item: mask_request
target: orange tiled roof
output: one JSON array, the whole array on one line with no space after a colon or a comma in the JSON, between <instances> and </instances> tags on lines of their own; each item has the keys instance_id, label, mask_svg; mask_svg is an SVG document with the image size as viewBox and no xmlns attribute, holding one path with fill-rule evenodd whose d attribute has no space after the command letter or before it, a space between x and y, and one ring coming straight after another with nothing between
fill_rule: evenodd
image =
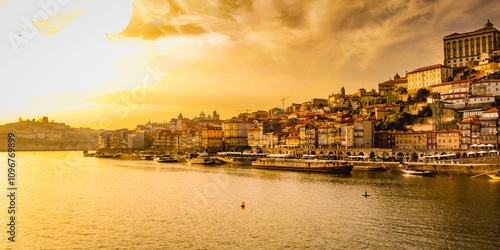
<instances>
[{"instance_id":1,"label":"orange tiled roof","mask_svg":"<svg viewBox=\"0 0 500 250\"><path fill-rule=\"evenodd\" d=\"M493 109L490 109L486 111L482 112L485 113L494 113L494 112L498 113L499 111L499 110L495 108L491 108Z\"/></svg>"},{"instance_id":2,"label":"orange tiled roof","mask_svg":"<svg viewBox=\"0 0 500 250\"><path fill-rule=\"evenodd\" d=\"M448 85L462 83L468 82L472 82L472 80L469 79L465 80L453 81L441 83L430 87L434 87L432 88L437 87Z\"/></svg>"},{"instance_id":3,"label":"orange tiled roof","mask_svg":"<svg viewBox=\"0 0 500 250\"><path fill-rule=\"evenodd\" d=\"M397 80L390 80L380 83L379 86L389 86L400 83L407 83L407 79L405 78L401 78Z\"/></svg>"},{"instance_id":4,"label":"orange tiled roof","mask_svg":"<svg viewBox=\"0 0 500 250\"><path fill-rule=\"evenodd\" d=\"M443 64L437 64L435 65L428 66L420 68L419 68L408 73L408 74L415 73L422 71L438 68L450 68L450 67L442 65Z\"/></svg>"}]
</instances>

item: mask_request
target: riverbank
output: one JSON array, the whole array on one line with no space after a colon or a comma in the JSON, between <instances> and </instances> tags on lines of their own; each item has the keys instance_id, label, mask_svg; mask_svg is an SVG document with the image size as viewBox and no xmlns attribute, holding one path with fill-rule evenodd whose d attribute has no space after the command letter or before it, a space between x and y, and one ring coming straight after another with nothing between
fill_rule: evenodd
<instances>
[{"instance_id":1,"label":"riverbank","mask_svg":"<svg viewBox=\"0 0 500 250\"><path fill-rule=\"evenodd\" d=\"M423 170L436 171L437 173L450 174L456 174L473 175L483 173L487 171L494 171L500 169L500 157L484 157L480 158L473 158L461 159L457 162L453 161L426 162L428 163L420 162L414 162L404 163L404 165L410 165L419 170ZM388 171L396 170L400 167L404 167L406 166L401 166L399 162L383 162L361 161L347 161L351 164L355 166L354 170L363 170L363 166L368 167L364 170L368 170L371 168L381 167ZM114 159L133 160L140 160L142 155L136 154L121 154L115 155Z\"/></svg>"},{"instance_id":2,"label":"riverbank","mask_svg":"<svg viewBox=\"0 0 500 250\"><path fill-rule=\"evenodd\" d=\"M497 164L483 163L450 163L452 162L444 163L429 163L417 162L406 163L404 164L413 166L419 170L423 170L436 171L437 173L456 174L473 175L483 173L487 171L494 171L500 169L499 161L500 163L500 158L496 156L497 160ZM348 161L355 166L383 167L388 171L392 171L397 169L401 166L399 162L379 162L357 161Z\"/></svg>"}]
</instances>

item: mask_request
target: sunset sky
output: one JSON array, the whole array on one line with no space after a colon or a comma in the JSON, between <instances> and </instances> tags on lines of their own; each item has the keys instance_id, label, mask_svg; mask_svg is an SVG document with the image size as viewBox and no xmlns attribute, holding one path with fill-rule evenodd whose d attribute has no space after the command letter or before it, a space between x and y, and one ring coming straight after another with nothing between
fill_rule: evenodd
<instances>
[{"instance_id":1,"label":"sunset sky","mask_svg":"<svg viewBox=\"0 0 500 250\"><path fill-rule=\"evenodd\" d=\"M487 19L500 28L500 5L497 1L423 0L358 1L348 0L148 0L0 0L0 59L2 94L0 109L0 123L14 122L20 117L33 119L44 116L75 126L110 129L132 128L149 120L159 122L167 121L181 113L186 117L192 118L202 112L211 113L215 108L225 120L247 109L255 110L281 107L281 98L291 96L285 104L305 102L313 98L326 98L344 86L349 94L362 87L368 90L398 73L404 77L405 71L443 62L443 36L456 32L467 32L482 28Z\"/></svg>"}]
</instances>

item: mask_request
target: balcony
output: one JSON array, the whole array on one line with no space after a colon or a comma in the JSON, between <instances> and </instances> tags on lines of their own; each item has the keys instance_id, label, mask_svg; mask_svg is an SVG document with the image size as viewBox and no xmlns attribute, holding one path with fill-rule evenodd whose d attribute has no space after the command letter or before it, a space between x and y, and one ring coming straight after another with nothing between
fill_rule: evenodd
<instances>
[{"instance_id":1,"label":"balcony","mask_svg":"<svg viewBox=\"0 0 500 250\"><path fill-rule=\"evenodd\" d=\"M484 135L489 136L498 134L495 132L497 131L493 132L481 132L482 137Z\"/></svg>"}]
</instances>

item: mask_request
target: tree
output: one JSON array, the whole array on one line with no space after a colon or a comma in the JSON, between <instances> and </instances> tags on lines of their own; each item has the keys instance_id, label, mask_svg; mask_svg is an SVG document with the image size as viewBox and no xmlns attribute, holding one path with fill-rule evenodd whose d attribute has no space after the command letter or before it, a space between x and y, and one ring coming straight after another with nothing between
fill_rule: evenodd
<instances>
[{"instance_id":1,"label":"tree","mask_svg":"<svg viewBox=\"0 0 500 250\"><path fill-rule=\"evenodd\" d=\"M44 123L48 123L49 120L48 117L44 116L42 119L43 124Z\"/></svg>"},{"instance_id":2,"label":"tree","mask_svg":"<svg viewBox=\"0 0 500 250\"><path fill-rule=\"evenodd\" d=\"M379 96L381 97L377 97L374 102L376 102L373 104L382 104L387 103L387 98L385 97L383 97Z\"/></svg>"},{"instance_id":3,"label":"tree","mask_svg":"<svg viewBox=\"0 0 500 250\"><path fill-rule=\"evenodd\" d=\"M441 128L445 130L450 130L457 129L459 128L457 119L452 119L454 120L443 122L441 124Z\"/></svg>"},{"instance_id":4,"label":"tree","mask_svg":"<svg viewBox=\"0 0 500 250\"><path fill-rule=\"evenodd\" d=\"M414 101L418 103L419 102L425 102L427 98L426 97L430 95L430 91L428 89L424 88L420 88L415 95L413 99Z\"/></svg>"},{"instance_id":5,"label":"tree","mask_svg":"<svg viewBox=\"0 0 500 250\"><path fill-rule=\"evenodd\" d=\"M407 89L404 87L398 87L395 92L401 95L404 95L408 93Z\"/></svg>"},{"instance_id":6,"label":"tree","mask_svg":"<svg viewBox=\"0 0 500 250\"><path fill-rule=\"evenodd\" d=\"M432 110L429 106L425 106L422 111L422 116L425 117L432 117Z\"/></svg>"},{"instance_id":7,"label":"tree","mask_svg":"<svg viewBox=\"0 0 500 250\"><path fill-rule=\"evenodd\" d=\"M405 131L407 130L405 126L411 124L413 119L412 118L410 114L406 112L398 112L398 113L391 115L389 115L385 117L376 124L375 129L376 130L396 130Z\"/></svg>"},{"instance_id":8,"label":"tree","mask_svg":"<svg viewBox=\"0 0 500 250\"><path fill-rule=\"evenodd\" d=\"M22 116L21 118L20 116L18 119L19 122L22 122L23 120Z\"/></svg>"}]
</instances>

